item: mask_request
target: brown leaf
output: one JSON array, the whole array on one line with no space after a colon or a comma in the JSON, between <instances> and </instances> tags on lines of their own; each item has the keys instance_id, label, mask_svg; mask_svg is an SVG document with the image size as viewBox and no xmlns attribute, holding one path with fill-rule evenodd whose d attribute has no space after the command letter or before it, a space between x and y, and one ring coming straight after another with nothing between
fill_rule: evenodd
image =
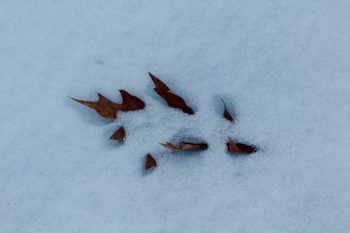
<instances>
[{"instance_id":1,"label":"brown leaf","mask_svg":"<svg viewBox=\"0 0 350 233\"><path fill-rule=\"evenodd\" d=\"M161 145L173 151L181 151L179 150L186 151L191 151L206 150L208 147L209 146L205 143L194 143L184 142L180 142L179 146L177 146L171 143L167 142L164 144L161 143Z\"/></svg>"},{"instance_id":2,"label":"brown leaf","mask_svg":"<svg viewBox=\"0 0 350 233\"><path fill-rule=\"evenodd\" d=\"M142 109L145 107L145 103L140 99L137 97L130 94L126 91L124 90L120 90L121 95L123 100L122 104L118 104L113 102L102 95L98 93L99 98L97 102L85 101L72 98L75 101L86 106L95 110L100 116L111 119L116 119L118 110L119 111L128 111Z\"/></svg>"},{"instance_id":3,"label":"brown leaf","mask_svg":"<svg viewBox=\"0 0 350 233\"><path fill-rule=\"evenodd\" d=\"M181 150L206 150L208 147L209 146L205 143L195 143L181 142L180 145Z\"/></svg>"},{"instance_id":4,"label":"brown leaf","mask_svg":"<svg viewBox=\"0 0 350 233\"><path fill-rule=\"evenodd\" d=\"M105 97L99 93L98 94L98 98L99 98L97 102L85 101L72 98L75 101L86 106L95 110L100 116L111 119L115 119L117 117L118 105Z\"/></svg>"},{"instance_id":5,"label":"brown leaf","mask_svg":"<svg viewBox=\"0 0 350 233\"><path fill-rule=\"evenodd\" d=\"M155 76L153 74L149 73L150 76L155 86L154 91L159 95L164 99L165 99L168 105L169 106L175 108L181 109L184 113L190 114L194 114L193 110L188 106L187 105L183 98L179 96L172 92L168 86Z\"/></svg>"},{"instance_id":6,"label":"brown leaf","mask_svg":"<svg viewBox=\"0 0 350 233\"><path fill-rule=\"evenodd\" d=\"M166 148L171 149L169 150L175 151L180 150L180 148L171 143L167 142L165 144L161 143L160 144Z\"/></svg>"},{"instance_id":7,"label":"brown leaf","mask_svg":"<svg viewBox=\"0 0 350 233\"><path fill-rule=\"evenodd\" d=\"M155 85L155 86L154 90L158 93L159 92L165 92L170 91L170 88L164 83L159 79L151 73L149 71L149 74L151 78Z\"/></svg>"},{"instance_id":8,"label":"brown leaf","mask_svg":"<svg viewBox=\"0 0 350 233\"><path fill-rule=\"evenodd\" d=\"M229 139L227 143L227 147L228 151L232 153L245 154L249 154L253 153L257 151L257 148L255 146L243 144L244 143L237 143L234 141L229 137L228 139Z\"/></svg>"},{"instance_id":9,"label":"brown leaf","mask_svg":"<svg viewBox=\"0 0 350 233\"><path fill-rule=\"evenodd\" d=\"M233 122L234 120L232 116L229 112L225 103L223 99L221 98L222 101L224 106L224 112L223 114L224 118L228 120L229 121Z\"/></svg>"},{"instance_id":10,"label":"brown leaf","mask_svg":"<svg viewBox=\"0 0 350 233\"><path fill-rule=\"evenodd\" d=\"M147 154L145 165L145 170L151 169L153 167L157 166L156 160L149 154Z\"/></svg>"},{"instance_id":11,"label":"brown leaf","mask_svg":"<svg viewBox=\"0 0 350 233\"><path fill-rule=\"evenodd\" d=\"M125 131L124 127L120 127L110 138L112 140L124 141L125 139Z\"/></svg>"},{"instance_id":12,"label":"brown leaf","mask_svg":"<svg viewBox=\"0 0 350 233\"><path fill-rule=\"evenodd\" d=\"M145 103L140 99L139 98L128 93L127 91L123 90L119 90L119 91L121 94L123 100L122 104L119 105L119 110L122 111L129 111L142 109L145 107Z\"/></svg>"}]
</instances>

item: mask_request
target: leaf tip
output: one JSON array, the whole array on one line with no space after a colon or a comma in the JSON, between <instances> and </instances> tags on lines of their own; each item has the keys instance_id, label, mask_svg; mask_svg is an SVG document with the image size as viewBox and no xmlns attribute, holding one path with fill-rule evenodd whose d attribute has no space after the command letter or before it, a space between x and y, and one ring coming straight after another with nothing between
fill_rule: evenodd
<instances>
[{"instance_id":1,"label":"leaf tip","mask_svg":"<svg viewBox=\"0 0 350 233\"><path fill-rule=\"evenodd\" d=\"M125 135L125 131L124 127L119 127L115 133L113 133L113 134L110 138L110 140L116 140L121 142L125 141L126 137Z\"/></svg>"},{"instance_id":2,"label":"leaf tip","mask_svg":"<svg viewBox=\"0 0 350 233\"><path fill-rule=\"evenodd\" d=\"M225 102L221 96L220 98L224 106L224 111L223 115L225 119L231 122L235 121L234 120L230 112L228 111L227 106Z\"/></svg>"},{"instance_id":3,"label":"leaf tip","mask_svg":"<svg viewBox=\"0 0 350 233\"><path fill-rule=\"evenodd\" d=\"M153 157L152 155L148 154L147 153L146 160L144 168L146 171L152 168L157 166L157 162L156 161Z\"/></svg>"}]
</instances>

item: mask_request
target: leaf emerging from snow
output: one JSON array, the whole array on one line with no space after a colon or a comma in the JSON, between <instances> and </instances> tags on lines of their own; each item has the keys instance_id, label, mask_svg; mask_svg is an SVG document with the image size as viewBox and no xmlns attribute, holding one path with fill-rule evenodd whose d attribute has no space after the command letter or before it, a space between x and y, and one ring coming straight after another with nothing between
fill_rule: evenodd
<instances>
[{"instance_id":1,"label":"leaf emerging from snow","mask_svg":"<svg viewBox=\"0 0 350 233\"><path fill-rule=\"evenodd\" d=\"M115 119L117 117L118 105L105 97L99 93L98 94L98 101L94 102L89 101L85 101L72 98L75 101L86 106L95 110L100 116L111 119Z\"/></svg>"},{"instance_id":2,"label":"leaf emerging from snow","mask_svg":"<svg viewBox=\"0 0 350 233\"><path fill-rule=\"evenodd\" d=\"M233 122L234 120L232 116L228 110L226 105L223 99L221 98L222 101L224 106L224 112L223 114L224 118L228 120L229 121Z\"/></svg>"},{"instance_id":3,"label":"leaf emerging from snow","mask_svg":"<svg viewBox=\"0 0 350 233\"><path fill-rule=\"evenodd\" d=\"M147 170L148 170L156 166L157 166L156 160L149 154L147 154L145 165L144 169Z\"/></svg>"},{"instance_id":4,"label":"leaf emerging from snow","mask_svg":"<svg viewBox=\"0 0 350 233\"><path fill-rule=\"evenodd\" d=\"M95 110L100 116L111 119L116 119L118 110L119 111L129 111L142 109L145 107L145 103L140 99L139 98L128 93L127 91L123 90L118 90L121 94L123 100L122 104L118 104L113 102L107 98L102 95L98 93L98 101L95 102L79 100L78 99L72 98L75 101L86 106Z\"/></svg>"},{"instance_id":5,"label":"leaf emerging from snow","mask_svg":"<svg viewBox=\"0 0 350 233\"><path fill-rule=\"evenodd\" d=\"M121 94L123 100L122 104L119 105L119 110L122 111L130 111L143 109L145 107L145 103L140 99L139 98L128 93L127 91L123 90L119 90L119 91Z\"/></svg>"},{"instance_id":6,"label":"leaf emerging from snow","mask_svg":"<svg viewBox=\"0 0 350 233\"><path fill-rule=\"evenodd\" d=\"M208 148L208 144L204 143L193 143L185 142L181 142L180 145L181 150L206 150Z\"/></svg>"},{"instance_id":7,"label":"leaf emerging from snow","mask_svg":"<svg viewBox=\"0 0 350 233\"><path fill-rule=\"evenodd\" d=\"M120 127L110 138L112 140L116 140L121 141L119 142L125 141L125 131L124 127Z\"/></svg>"},{"instance_id":8,"label":"leaf emerging from snow","mask_svg":"<svg viewBox=\"0 0 350 233\"><path fill-rule=\"evenodd\" d=\"M194 114L192 108L188 106L183 98L173 93L167 85L155 76L153 74L149 73L150 76L155 86L154 91L160 96L167 102L168 106L182 110L185 113L190 114Z\"/></svg>"},{"instance_id":9,"label":"leaf emerging from snow","mask_svg":"<svg viewBox=\"0 0 350 233\"><path fill-rule=\"evenodd\" d=\"M208 148L208 144L204 143L194 143L184 142L180 142L179 146L177 146L171 143L167 142L164 144L161 143L161 145L173 151L194 151L205 150Z\"/></svg>"},{"instance_id":10,"label":"leaf emerging from snow","mask_svg":"<svg viewBox=\"0 0 350 233\"><path fill-rule=\"evenodd\" d=\"M159 143L166 148L171 149L169 150L175 151L180 150L180 148L171 143L167 142L165 143Z\"/></svg>"},{"instance_id":11,"label":"leaf emerging from snow","mask_svg":"<svg viewBox=\"0 0 350 233\"><path fill-rule=\"evenodd\" d=\"M234 141L229 137L228 140L227 144L227 148L230 153L245 154L251 154L257 151L257 148L254 146L241 143L237 143Z\"/></svg>"}]
</instances>

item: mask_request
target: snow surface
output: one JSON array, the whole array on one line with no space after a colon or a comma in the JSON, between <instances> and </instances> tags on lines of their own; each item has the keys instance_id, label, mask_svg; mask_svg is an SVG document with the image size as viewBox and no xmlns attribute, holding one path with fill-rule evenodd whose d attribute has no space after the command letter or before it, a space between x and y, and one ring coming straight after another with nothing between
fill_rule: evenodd
<instances>
[{"instance_id":1,"label":"snow surface","mask_svg":"<svg viewBox=\"0 0 350 233\"><path fill-rule=\"evenodd\" d=\"M150 1L116 0L88 1L55 0L38 1L2 0L0 4L0 129L0 232L32 233L43 232L99 233L120 232L316 232L350 232L350 149L349 145L350 83L350 0L285 0ZM122 113L114 123L103 119L93 111L70 100L68 96L89 100L97 99L97 91L116 101L120 101L118 89L125 89L146 101L146 107L143 111ZM167 106L153 91L147 71L157 75L186 100L195 109L196 115L189 116ZM196 154L172 154L160 146L160 142L186 136L198 136L209 143L209 150ZM257 145L262 149L257 153L248 157L227 155L225 144L227 136ZM233 126L223 119L220 96L225 99L230 109L234 110L237 120ZM109 141L109 137L121 124L127 129L127 139L124 145ZM160 166L148 173L141 171L146 153L152 153Z\"/></svg>"}]
</instances>

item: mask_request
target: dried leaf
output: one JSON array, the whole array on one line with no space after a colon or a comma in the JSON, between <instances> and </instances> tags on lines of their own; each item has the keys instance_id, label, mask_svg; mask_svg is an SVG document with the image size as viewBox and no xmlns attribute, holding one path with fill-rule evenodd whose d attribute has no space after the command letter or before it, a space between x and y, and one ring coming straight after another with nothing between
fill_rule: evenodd
<instances>
[{"instance_id":1,"label":"dried leaf","mask_svg":"<svg viewBox=\"0 0 350 233\"><path fill-rule=\"evenodd\" d=\"M180 150L180 148L171 143L167 142L165 144L161 143L160 144L166 148L171 149L169 150L175 151Z\"/></svg>"},{"instance_id":2,"label":"dried leaf","mask_svg":"<svg viewBox=\"0 0 350 233\"><path fill-rule=\"evenodd\" d=\"M127 91L123 90L119 90L119 91L121 94L123 101L121 105L119 105L119 110L122 111L129 111L142 109L145 107L145 103L140 99L139 98L128 93Z\"/></svg>"},{"instance_id":3,"label":"dried leaf","mask_svg":"<svg viewBox=\"0 0 350 233\"><path fill-rule=\"evenodd\" d=\"M175 108L181 109L184 113L190 114L194 114L193 110L188 106L187 105L183 98L179 96L172 92L168 86L155 76L153 74L149 73L150 76L155 86L154 91L159 95L164 99L165 99L168 105L169 106Z\"/></svg>"},{"instance_id":4,"label":"dried leaf","mask_svg":"<svg viewBox=\"0 0 350 233\"><path fill-rule=\"evenodd\" d=\"M245 154L249 154L253 153L257 151L257 148L255 146L243 144L244 143L237 143L234 141L229 137L228 139L229 139L227 143L227 147L228 151L232 153Z\"/></svg>"},{"instance_id":5,"label":"dried leaf","mask_svg":"<svg viewBox=\"0 0 350 233\"><path fill-rule=\"evenodd\" d=\"M117 117L118 105L105 97L99 93L98 94L98 100L97 102L85 101L72 98L75 101L86 106L95 110L100 116L111 119L115 119Z\"/></svg>"},{"instance_id":6,"label":"dried leaf","mask_svg":"<svg viewBox=\"0 0 350 233\"><path fill-rule=\"evenodd\" d=\"M177 146L171 143L167 142L164 144L161 143L161 145L173 151L180 151L178 150L187 151L191 151L206 150L208 147L209 146L205 143L194 143L184 142L180 142L179 146Z\"/></svg>"},{"instance_id":7,"label":"dried leaf","mask_svg":"<svg viewBox=\"0 0 350 233\"><path fill-rule=\"evenodd\" d=\"M125 131L124 127L120 127L110 138L112 140L116 140L121 141L121 142L125 140Z\"/></svg>"},{"instance_id":8,"label":"dried leaf","mask_svg":"<svg viewBox=\"0 0 350 233\"><path fill-rule=\"evenodd\" d=\"M209 146L205 143L195 143L181 142L180 145L181 150L206 150L208 147Z\"/></svg>"},{"instance_id":9,"label":"dried leaf","mask_svg":"<svg viewBox=\"0 0 350 233\"><path fill-rule=\"evenodd\" d=\"M145 170L148 170L152 168L153 167L157 166L156 160L149 154L147 154L145 165Z\"/></svg>"},{"instance_id":10,"label":"dried leaf","mask_svg":"<svg viewBox=\"0 0 350 233\"><path fill-rule=\"evenodd\" d=\"M154 90L158 93L159 92L165 92L170 91L170 88L164 83L159 79L151 73L149 71L149 74L151 78L155 85L155 86Z\"/></svg>"},{"instance_id":11,"label":"dried leaf","mask_svg":"<svg viewBox=\"0 0 350 233\"><path fill-rule=\"evenodd\" d=\"M99 98L97 102L85 101L72 98L74 100L79 103L84 105L95 110L100 116L111 119L116 119L118 110L119 111L128 111L142 109L145 107L145 103L140 99L137 97L130 94L126 91L124 90L120 90L121 95L123 100L122 104L118 104L113 102L102 95L98 93Z\"/></svg>"},{"instance_id":12,"label":"dried leaf","mask_svg":"<svg viewBox=\"0 0 350 233\"><path fill-rule=\"evenodd\" d=\"M224 112L223 114L224 118L228 120L229 121L233 122L234 120L232 116L229 112L225 103L223 99L221 98L222 101L224 106Z\"/></svg>"}]
</instances>

